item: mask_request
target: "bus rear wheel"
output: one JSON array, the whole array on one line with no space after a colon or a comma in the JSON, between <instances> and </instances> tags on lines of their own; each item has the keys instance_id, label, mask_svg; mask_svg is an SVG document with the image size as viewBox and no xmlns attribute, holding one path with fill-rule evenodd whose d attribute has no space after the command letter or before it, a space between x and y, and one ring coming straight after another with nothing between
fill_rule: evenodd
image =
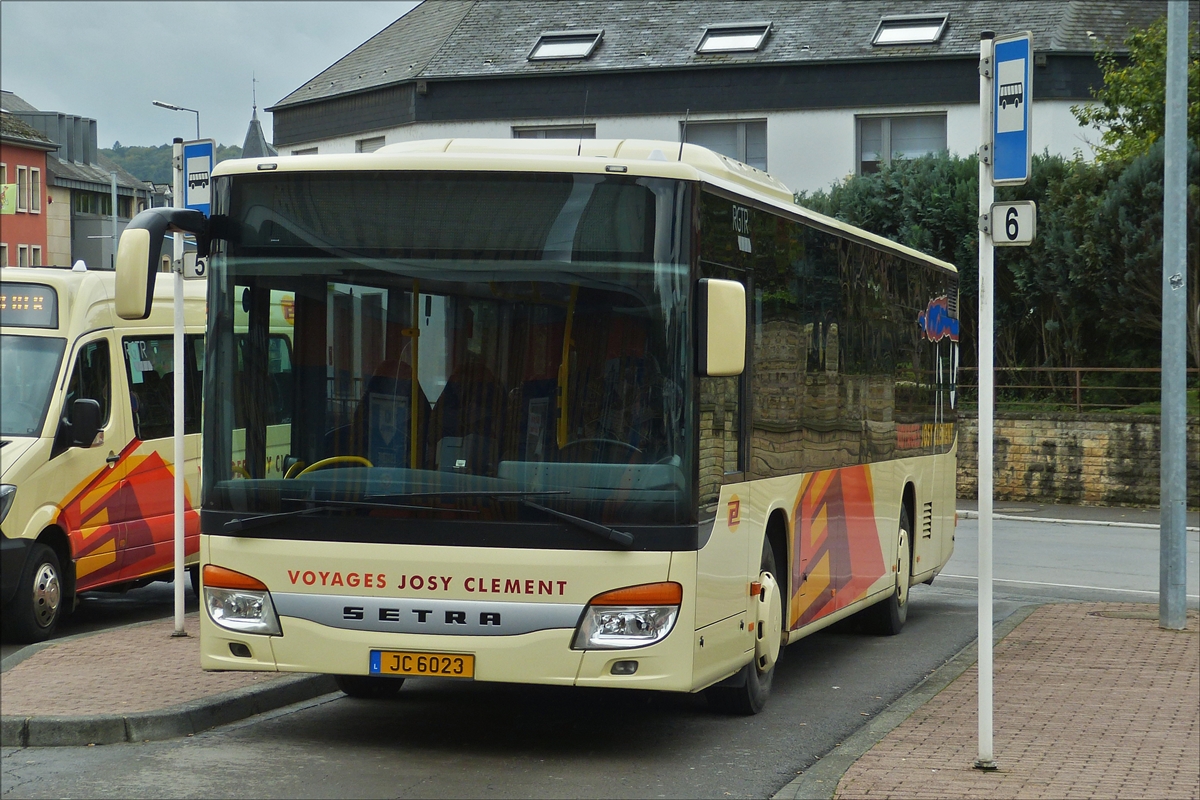
<instances>
[{"instance_id":1,"label":"bus rear wheel","mask_svg":"<svg viewBox=\"0 0 1200 800\"><path fill-rule=\"evenodd\" d=\"M755 606L755 646L753 659L728 681L705 690L706 699L711 707L721 712L746 716L757 714L763 709L770 694L775 668L782 651L783 633L783 614L782 591L778 581L774 553L768 540L764 540L759 580L761 588Z\"/></svg>"},{"instance_id":2,"label":"bus rear wheel","mask_svg":"<svg viewBox=\"0 0 1200 800\"><path fill-rule=\"evenodd\" d=\"M335 675L335 681L339 689L348 696L360 699L384 699L395 696L400 690L404 682L404 678L390 678L356 675Z\"/></svg>"},{"instance_id":3,"label":"bus rear wheel","mask_svg":"<svg viewBox=\"0 0 1200 800\"><path fill-rule=\"evenodd\" d=\"M895 567L896 580L892 594L884 601L874 606L876 630L883 635L896 635L900 633L906 621L908 608L908 600L911 581L911 551L912 547L911 524L907 507L902 507L899 521L897 539L897 555Z\"/></svg>"}]
</instances>

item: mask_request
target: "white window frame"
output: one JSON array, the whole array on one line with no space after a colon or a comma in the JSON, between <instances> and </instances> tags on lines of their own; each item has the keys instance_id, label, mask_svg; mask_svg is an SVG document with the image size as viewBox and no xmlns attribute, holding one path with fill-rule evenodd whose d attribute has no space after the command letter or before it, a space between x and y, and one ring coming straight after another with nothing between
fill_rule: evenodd
<instances>
[{"instance_id":1,"label":"white window frame","mask_svg":"<svg viewBox=\"0 0 1200 800\"><path fill-rule=\"evenodd\" d=\"M713 25L706 28L695 48L697 54L715 54L735 52L754 52L760 49L772 28L771 22L753 22ZM739 39L737 44L732 43L720 44L721 39ZM744 37L757 37L751 42L740 41Z\"/></svg>"},{"instance_id":2,"label":"white window frame","mask_svg":"<svg viewBox=\"0 0 1200 800\"><path fill-rule=\"evenodd\" d=\"M563 125L532 126L526 127L512 126L512 135L513 139L542 139L551 138L574 139L596 139L596 124ZM569 132L574 135L548 137L546 132Z\"/></svg>"},{"instance_id":3,"label":"white window frame","mask_svg":"<svg viewBox=\"0 0 1200 800\"><path fill-rule=\"evenodd\" d=\"M22 165L17 165L17 212L28 212L29 208L29 168Z\"/></svg>"},{"instance_id":4,"label":"white window frame","mask_svg":"<svg viewBox=\"0 0 1200 800\"><path fill-rule=\"evenodd\" d=\"M30 213L36 214L40 214L41 210L41 172L40 168L30 167Z\"/></svg>"},{"instance_id":5,"label":"white window frame","mask_svg":"<svg viewBox=\"0 0 1200 800\"><path fill-rule=\"evenodd\" d=\"M872 46L898 46L928 44L937 44L945 31L948 14L910 14L888 16L881 19L871 39ZM917 31L926 31L934 28L933 34L905 37L900 33L906 30ZM894 32L899 34L881 42L881 37Z\"/></svg>"},{"instance_id":6,"label":"white window frame","mask_svg":"<svg viewBox=\"0 0 1200 800\"><path fill-rule=\"evenodd\" d=\"M735 125L737 130L737 143L738 155L732 158L750 166L747 161L746 124L767 124L767 118L755 118L753 119L715 119L680 121L680 139L687 143L687 128L702 127L709 125ZM769 148L762 171L766 172L769 165Z\"/></svg>"},{"instance_id":7,"label":"white window frame","mask_svg":"<svg viewBox=\"0 0 1200 800\"><path fill-rule=\"evenodd\" d=\"M17 267L28 267L29 256L28 245L20 244L18 246L18 258Z\"/></svg>"},{"instance_id":8,"label":"white window frame","mask_svg":"<svg viewBox=\"0 0 1200 800\"><path fill-rule=\"evenodd\" d=\"M8 183L7 176L7 162L0 162L0 184L4 184Z\"/></svg>"},{"instance_id":9,"label":"white window frame","mask_svg":"<svg viewBox=\"0 0 1200 800\"><path fill-rule=\"evenodd\" d=\"M9 267L8 250L8 244L0 242L0 267Z\"/></svg>"},{"instance_id":10,"label":"white window frame","mask_svg":"<svg viewBox=\"0 0 1200 800\"><path fill-rule=\"evenodd\" d=\"M386 135L379 135L355 140L355 153L370 153L375 151L386 145Z\"/></svg>"},{"instance_id":11,"label":"white window frame","mask_svg":"<svg viewBox=\"0 0 1200 800\"><path fill-rule=\"evenodd\" d=\"M855 116L855 163L854 174L862 176L863 149L862 122L869 120L881 120L881 140L878 163L882 166L891 164L892 160L891 133L891 121L900 118L929 117L937 117L943 119L943 136L948 138L948 123L946 111L921 112L890 114L860 114Z\"/></svg>"},{"instance_id":12,"label":"white window frame","mask_svg":"<svg viewBox=\"0 0 1200 800\"><path fill-rule=\"evenodd\" d=\"M43 266L42 261L42 247L37 245L32 245L30 251L30 266L35 267Z\"/></svg>"},{"instance_id":13,"label":"white window frame","mask_svg":"<svg viewBox=\"0 0 1200 800\"><path fill-rule=\"evenodd\" d=\"M533 61L556 60L585 60L590 57L603 38L604 31L600 29L585 30L548 31L541 34L527 55L527 60ZM557 45L561 46L575 44L582 46L573 50L555 52L550 49Z\"/></svg>"}]
</instances>

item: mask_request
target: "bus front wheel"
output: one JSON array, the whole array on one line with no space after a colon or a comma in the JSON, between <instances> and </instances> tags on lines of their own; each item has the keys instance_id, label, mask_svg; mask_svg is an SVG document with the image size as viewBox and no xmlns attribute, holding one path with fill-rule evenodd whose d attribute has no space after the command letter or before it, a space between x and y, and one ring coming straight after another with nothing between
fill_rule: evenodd
<instances>
[{"instance_id":1,"label":"bus front wheel","mask_svg":"<svg viewBox=\"0 0 1200 800\"><path fill-rule=\"evenodd\" d=\"M52 636L63 614L63 580L59 559L53 549L39 542L31 546L14 599L9 609L10 615L6 622L6 634L11 634L13 641L33 643L44 641Z\"/></svg>"},{"instance_id":2,"label":"bus front wheel","mask_svg":"<svg viewBox=\"0 0 1200 800\"><path fill-rule=\"evenodd\" d=\"M755 715L763 709L770 694L775 668L782 650L783 632L783 609L781 589L778 581L774 553L768 540L764 540L759 579L760 593L755 605L755 641L754 658L731 679L705 690L706 698L712 708L725 713L744 715Z\"/></svg>"},{"instance_id":3,"label":"bus front wheel","mask_svg":"<svg viewBox=\"0 0 1200 800\"><path fill-rule=\"evenodd\" d=\"M335 675L335 681L339 689L348 696L360 699L385 699L395 696L400 690L404 682L404 678L390 678L356 675Z\"/></svg>"}]
</instances>

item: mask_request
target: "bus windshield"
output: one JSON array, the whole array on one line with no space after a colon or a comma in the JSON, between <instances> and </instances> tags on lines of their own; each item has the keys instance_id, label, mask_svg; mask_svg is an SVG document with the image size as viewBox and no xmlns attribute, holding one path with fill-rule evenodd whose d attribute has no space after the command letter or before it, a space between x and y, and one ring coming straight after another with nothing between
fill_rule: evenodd
<instances>
[{"instance_id":1,"label":"bus windshield","mask_svg":"<svg viewBox=\"0 0 1200 800\"><path fill-rule=\"evenodd\" d=\"M547 509L609 524L681 524L695 517L689 468L693 456L687 425L689 369L687 192L674 180L586 174L307 172L218 178L215 203L229 238L215 243L210 276L211 331L205 375L205 510L262 514L321 509L306 524L335 512L380 515L398 520L547 521ZM329 531L346 529L343 517Z\"/></svg>"},{"instance_id":2,"label":"bus windshield","mask_svg":"<svg viewBox=\"0 0 1200 800\"><path fill-rule=\"evenodd\" d=\"M39 436L52 395L66 341L61 338L0 334L0 363L4 363L5 377L0 383L0 436Z\"/></svg>"}]
</instances>

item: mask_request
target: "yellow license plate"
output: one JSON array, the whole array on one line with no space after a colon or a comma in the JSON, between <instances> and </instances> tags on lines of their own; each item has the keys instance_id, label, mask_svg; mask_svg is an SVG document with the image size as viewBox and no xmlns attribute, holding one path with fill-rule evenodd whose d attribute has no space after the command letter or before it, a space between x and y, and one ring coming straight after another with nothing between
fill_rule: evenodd
<instances>
[{"instance_id":1,"label":"yellow license plate","mask_svg":"<svg viewBox=\"0 0 1200 800\"><path fill-rule=\"evenodd\" d=\"M473 678L475 656L470 654L458 654L372 650L370 654L370 675L392 675Z\"/></svg>"}]
</instances>

